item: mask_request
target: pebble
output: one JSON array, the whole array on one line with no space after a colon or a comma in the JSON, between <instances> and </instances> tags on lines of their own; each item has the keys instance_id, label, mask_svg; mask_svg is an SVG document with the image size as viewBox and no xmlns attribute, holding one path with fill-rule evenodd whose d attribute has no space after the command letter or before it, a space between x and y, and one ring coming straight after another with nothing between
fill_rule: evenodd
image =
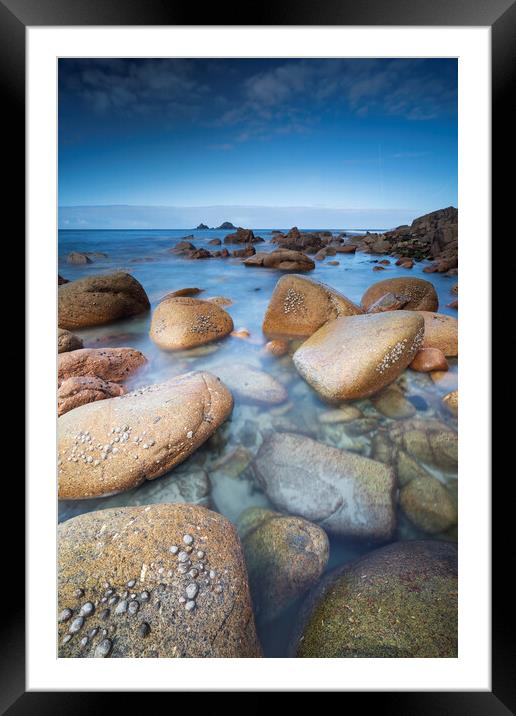
<instances>
[{"instance_id":1,"label":"pebble","mask_svg":"<svg viewBox=\"0 0 516 716\"><path fill-rule=\"evenodd\" d=\"M421 396L417 395L407 396L408 401L418 410L422 411L426 411L428 408L428 404L425 399Z\"/></svg>"},{"instance_id":2,"label":"pebble","mask_svg":"<svg viewBox=\"0 0 516 716\"><path fill-rule=\"evenodd\" d=\"M192 545L194 541L194 539L191 535L187 534L183 536L183 540L184 544L188 545Z\"/></svg>"},{"instance_id":3,"label":"pebble","mask_svg":"<svg viewBox=\"0 0 516 716\"><path fill-rule=\"evenodd\" d=\"M79 614L80 612L80 616L86 617L89 616L94 613L95 608L93 603L91 602L86 602L81 608Z\"/></svg>"},{"instance_id":4,"label":"pebble","mask_svg":"<svg viewBox=\"0 0 516 716\"><path fill-rule=\"evenodd\" d=\"M71 618L72 614L72 610L68 608L64 608L59 615L58 619L59 623L65 622L69 620Z\"/></svg>"},{"instance_id":5,"label":"pebble","mask_svg":"<svg viewBox=\"0 0 516 716\"><path fill-rule=\"evenodd\" d=\"M99 630L98 631L98 627L94 627L96 628L91 629L88 635L89 635L90 638L94 638L97 634Z\"/></svg>"},{"instance_id":6,"label":"pebble","mask_svg":"<svg viewBox=\"0 0 516 716\"><path fill-rule=\"evenodd\" d=\"M142 591L140 595L140 599L143 601L148 601L150 597L150 596L149 592L145 591Z\"/></svg>"},{"instance_id":7,"label":"pebble","mask_svg":"<svg viewBox=\"0 0 516 716\"><path fill-rule=\"evenodd\" d=\"M181 551L178 555L178 561L182 563L184 563L188 561L189 560L189 556L187 552L183 551Z\"/></svg>"},{"instance_id":8,"label":"pebble","mask_svg":"<svg viewBox=\"0 0 516 716\"><path fill-rule=\"evenodd\" d=\"M173 554L177 554L179 550L179 549L176 545L172 545L174 546L171 546L169 551Z\"/></svg>"},{"instance_id":9,"label":"pebble","mask_svg":"<svg viewBox=\"0 0 516 716\"><path fill-rule=\"evenodd\" d=\"M191 600L195 599L199 590L198 585L194 583L190 583L186 588L185 592L188 599Z\"/></svg>"},{"instance_id":10,"label":"pebble","mask_svg":"<svg viewBox=\"0 0 516 716\"><path fill-rule=\"evenodd\" d=\"M104 621L108 619L110 615L110 609L106 608L100 612L99 617Z\"/></svg>"},{"instance_id":11,"label":"pebble","mask_svg":"<svg viewBox=\"0 0 516 716\"><path fill-rule=\"evenodd\" d=\"M140 636L144 637L148 635L150 632L150 627L148 623L147 622L143 622L139 627L139 632Z\"/></svg>"},{"instance_id":12,"label":"pebble","mask_svg":"<svg viewBox=\"0 0 516 716\"><path fill-rule=\"evenodd\" d=\"M128 603L126 599L120 601L115 610L115 615L117 615L122 614L126 612L128 607Z\"/></svg>"},{"instance_id":13,"label":"pebble","mask_svg":"<svg viewBox=\"0 0 516 716\"><path fill-rule=\"evenodd\" d=\"M83 647L87 645L89 641L88 637L86 636L81 639L80 644Z\"/></svg>"},{"instance_id":14,"label":"pebble","mask_svg":"<svg viewBox=\"0 0 516 716\"><path fill-rule=\"evenodd\" d=\"M81 615L73 620L69 628L69 630L70 634L77 633L82 627L84 623L84 619Z\"/></svg>"},{"instance_id":15,"label":"pebble","mask_svg":"<svg viewBox=\"0 0 516 716\"><path fill-rule=\"evenodd\" d=\"M192 611L194 610L196 605L195 601L191 600L190 600L186 602L185 607L186 611Z\"/></svg>"},{"instance_id":16,"label":"pebble","mask_svg":"<svg viewBox=\"0 0 516 716\"><path fill-rule=\"evenodd\" d=\"M138 601L134 600L128 603L128 612L131 616L132 615L136 614L138 611L140 606Z\"/></svg>"},{"instance_id":17,"label":"pebble","mask_svg":"<svg viewBox=\"0 0 516 716\"><path fill-rule=\"evenodd\" d=\"M106 638L101 641L96 648L94 653L94 657L99 658L103 658L107 657L110 653L112 648L112 644L111 640Z\"/></svg>"},{"instance_id":18,"label":"pebble","mask_svg":"<svg viewBox=\"0 0 516 716\"><path fill-rule=\"evenodd\" d=\"M201 550L200 549L197 553L197 557L200 559L202 559L204 556L204 552Z\"/></svg>"},{"instance_id":19,"label":"pebble","mask_svg":"<svg viewBox=\"0 0 516 716\"><path fill-rule=\"evenodd\" d=\"M68 634L63 637L62 643L65 644L69 642L71 640L72 636L71 634Z\"/></svg>"},{"instance_id":20,"label":"pebble","mask_svg":"<svg viewBox=\"0 0 516 716\"><path fill-rule=\"evenodd\" d=\"M133 579L132 580L128 581L126 585L129 588L135 587L136 581L137 580Z\"/></svg>"},{"instance_id":21,"label":"pebble","mask_svg":"<svg viewBox=\"0 0 516 716\"><path fill-rule=\"evenodd\" d=\"M80 597L84 596L84 590L80 588L77 588L75 592L75 596L76 598L80 598Z\"/></svg>"}]
</instances>

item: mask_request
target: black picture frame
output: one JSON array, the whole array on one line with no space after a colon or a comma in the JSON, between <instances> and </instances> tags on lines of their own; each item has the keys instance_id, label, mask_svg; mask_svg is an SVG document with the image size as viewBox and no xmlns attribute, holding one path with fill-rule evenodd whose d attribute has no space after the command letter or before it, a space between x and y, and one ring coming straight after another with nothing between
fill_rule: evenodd
<instances>
[{"instance_id":1,"label":"black picture frame","mask_svg":"<svg viewBox=\"0 0 516 716\"><path fill-rule=\"evenodd\" d=\"M511 142L515 116L510 112L515 72L514 50L516 33L516 8L513 0L371 0L361 3L356 0L287 0L253 6L235 5L189 6L165 0L0 0L0 83L4 100L2 116L13 159L9 164L6 202L11 214L17 217L16 232L20 233L20 218L25 216L25 29L34 26L129 25L215 25L224 26L233 25L490 26L492 33L492 127L493 187L492 191L493 235L501 233L504 226L510 227L509 213L512 209L513 181L506 180L514 166L514 146ZM493 519L493 576L501 583L492 595L492 692L445 692L368 693L370 706L373 698L382 710L399 714L483 714L501 715L515 712L514 633L514 595L507 587L514 570L506 568L505 547L511 543L510 521L497 513L497 520ZM16 716L27 713L90 714L108 694L51 692L25 692L25 619L21 597L24 580L23 553L24 536L20 529L16 539L3 544L13 561L9 571L9 593L4 581L7 606L0 621L0 712ZM11 477L10 498L19 506L24 504L23 483ZM493 504L497 510L508 501L505 486L493 490ZM492 294L493 306L500 300L500 290L494 285ZM348 693L347 698L363 698L364 694ZM11 595L15 584L18 602ZM505 480L515 481L508 473Z\"/></svg>"}]
</instances>

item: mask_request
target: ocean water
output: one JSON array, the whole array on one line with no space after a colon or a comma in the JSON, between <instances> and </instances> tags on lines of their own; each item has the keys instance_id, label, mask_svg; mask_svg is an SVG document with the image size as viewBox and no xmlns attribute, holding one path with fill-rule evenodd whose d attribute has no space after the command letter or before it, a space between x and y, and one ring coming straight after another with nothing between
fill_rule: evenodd
<instances>
[{"instance_id":1,"label":"ocean water","mask_svg":"<svg viewBox=\"0 0 516 716\"><path fill-rule=\"evenodd\" d=\"M210 366L246 362L275 376L288 389L288 406L267 407L245 402L236 397L233 416L214 436L182 465L166 475L129 492L103 499L59 502L59 519L64 520L92 509L177 500L178 485L187 485L201 475L208 475L211 486L210 505L234 522L242 511L250 506L269 506L268 500L255 483L247 464L262 443L262 433L269 430L299 432L331 445L348 448L366 456L370 456L371 442L377 429L385 430L400 422L380 415L369 400L353 401L367 417L377 418L377 428L363 435L346 435L346 424L323 425L317 417L328 408L298 374L288 356L279 359L264 355L263 346L266 340L261 331L262 320L274 287L282 273L243 265L241 258L190 260L169 251L185 237L199 247L215 250L222 247L208 246L209 239L222 238L231 231L145 230L59 230L59 259L58 272L70 281L92 274L123 270L131 273L144 287L151 303L151 312L103 326L74 331L83 338L85 347L128 346L142 351L150 362L125 385L129 389L163 381L190 370L210 370ZM247 328L251 336L245 340L230 336L201 350L168 353L158 349L148 336L152 310L165 294L184 287L198 287L204 291L198 297L226 296L234 303L225 309L231 314L236 328ZM456 297L450 291L457 277L422 273L427 262L416 263L412 270L401 269L392 263L381 272L373 272L374 260L388 257L357 253L338 255L316 263L316 269L305 275L332 286L357 303L370 285L380 280L401 276L421 277L433 283L439 296L440 312L457 316L457 312L445 306ZM456 429L458 423L441 405L442 396L457 387L457 360L449 359L450 369L443 384L435 383L428 374L405 371L400 383L407 397L417 408L416 418L424 421L437 419ZM285 656L289 635L300 603L296 603L276 621L258 628L265 656ZM329 570L373 549L378 545L330 537ZM400 513L397 539L432 538L413 526ZM94 263L78 266L66 264L66 256L72 251L105 253L106 257L93 258ZM424 466L446 486L455 502L457 498L457 476ZM253 229L267 241L254 247L259 251L269 251L278 247L270 242L271 229ZM339 260L339 266L329 266L327 260ZM436 537L453 539L452 534ZM241 247L230 244L230 251ZM329 229L338 233L344 229Z\"/></svg>"}]
</instances>

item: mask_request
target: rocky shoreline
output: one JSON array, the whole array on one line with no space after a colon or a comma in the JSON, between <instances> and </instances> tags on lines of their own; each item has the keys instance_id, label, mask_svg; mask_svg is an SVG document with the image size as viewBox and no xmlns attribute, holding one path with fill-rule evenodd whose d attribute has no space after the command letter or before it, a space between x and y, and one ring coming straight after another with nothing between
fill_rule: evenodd
<instances>
[{"instance_id":1,"label":"rocky shoreline","mask_svg":"<svg viewBox=\"0 0 516 716\"><path fill-rule=\"evenodd\" d=\"M274 231L271 251L257 252L253 245L265 242L251 230L239 228L223 239L224 245L241 244L244 249L209 251L197 248L187 236L172 249L177 259L234 258L237 281L254 266L279 273L263 314L261 336L233 322L231 299L202 294L200 288L175 289L152 303L143 285L124 270L59 282L58 389L58 490L69 517L59 526L58 649L62 657L261 657L260 633L298 604L289 639L290 657L454 657L457 652L457 435L458 393L452 365L458 357L458 321L439 312L439 300L432 282L408 274L371 283L357 303L336 289L306 276L320 260L360 252L387 255L408 271L415 261L433 260L423 272L457 274L457 211L450 207L381 235L347 236L328 232ZM89 347L80 334L116 321L149 317L150 354L130 347ZM216 354L228 340L247 344L242 359L227 363ZM367 550L361 558L336 562L335 540ZM147 379L160 355L176 370L166 381L157 383ZM436 397L431 406L413 389L419 385L435 385Z\"/></svg>"}]
</instances>

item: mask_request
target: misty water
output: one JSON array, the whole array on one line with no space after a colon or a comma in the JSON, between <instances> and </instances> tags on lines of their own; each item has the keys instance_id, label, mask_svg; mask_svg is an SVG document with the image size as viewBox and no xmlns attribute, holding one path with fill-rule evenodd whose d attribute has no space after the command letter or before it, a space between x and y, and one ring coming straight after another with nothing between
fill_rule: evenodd
<instances>
[{"instance_id":1,"label":"misty water","mask_svg":"<svg viewBox=\"0 0 516 716\"><path fill-rule=\"evenodd\" d=\"M270 506L266 497L254 482L249 461L259 448L264 434L269 431L301 433L328 444L370 456L372 440L377 430L392 426L397 422L380 414L369 400L352 401L366 416L376 418L376 427L370 432L358 435L348 434L349 423L322 424L317 417L329 409L298 374L289 356L275 358L265 353L263 347L267 340L261 332L262 320L275 285L283 273L257 267L247 267L237 258L187 259L170 251L178 241L186 238L197 246L215 250L221 247L208 246L209 240L232 232L173 230L60 230L59 235L59 274L70 280L94 274L121 270L129 272L143 285L151 303L150 313L98 327L73 331L83 339L85 347L132 347L142 351L149 363L124 385L128 390L163 381L191 370L210 370L211 366L247 363L275 376L288 390L288 401L283 405L267 406L244 402L236 395L232 418L183 464L168 474L131 491L111 497L92 500L59 502L59 517L61 521L88 511L118 506L177 500L177 480L188 485L188 475L208 474L212 494L201 501L235 522L241 512L249 506ZM233 302L226 309L232 317L235 329L246 328L251 334L246 340L231 336L193 351L164 352L148 338L152 311L166 293L186 287L197 287L203 290L199 298L225 296ZM416 263L411 271L394 266L394 260L381 272L373 272L374 260L389 258L358 253L337 255L338 267L316 260L316 269L305 275L327 284L358 303L366 289L376 281L401 276L420 277L433 282L439 297L439 312L456 316L457 312L445 307L455 296L450 292L456 277L422 273L427 262ZM449 359L449 370L443 383L434 383L429 374L406 370L399 382L407 398L417 409L414 419L438 420L456 429L457 422L441 404L442 395L457 388L457 360ZM299 604L295 604L277 620L264 626L257 625L265 656L285 656L287 642ZM328 570L378 546L330 536L330 556ZM396 539L432 538L411 525L400 513ZM95 257L91 264L77 266L66 264L66 255L72 251L106 253L106 257ZM456 501L457 476L424 466L443 482ZM254 229L255 234L263 237L267 243L256 245L257 251L268 251L278 247L270 242L271 230ZM229 245L230 251L242 246ZM347 229L329 229L337 233Z\"/></svg>"}]
</instances>

